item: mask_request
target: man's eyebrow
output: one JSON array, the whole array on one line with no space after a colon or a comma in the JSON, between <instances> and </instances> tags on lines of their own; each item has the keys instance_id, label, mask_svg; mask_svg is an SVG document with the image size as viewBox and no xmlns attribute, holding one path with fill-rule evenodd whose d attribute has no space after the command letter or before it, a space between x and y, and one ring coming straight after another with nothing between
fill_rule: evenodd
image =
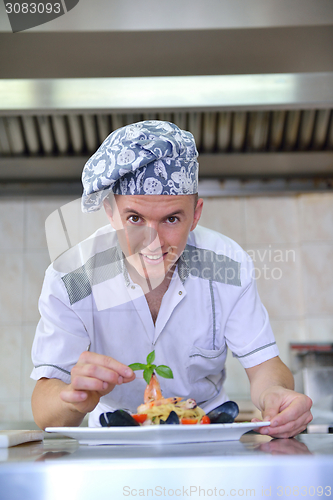
<instances>
[{"instance_id":1,"label":"man's eyebrow","mask_svg":"<svg viewBox=\"0 0 333 500\"><path fill-rule=\"evenodd\" d=\"M125 208L123 212L123 213L127 214L125 213L135 213L136 215L140 215L141 217L141 214L135 210L130 208Z\"/></svg>"},{"instance_id":2,"label":"man's eyebrow","mask_svg":"<svg viewBox=\"0 0 333 500\"><path fill-rule=\"evenodd\" d=\"M183 209L178 209L180 210L177 210L167 215L166 218L177 215L185 215L185 213Z\"/></svg>"},{"instance_id":3,"label":"man's eyebrow","mask_svg":"<svg viewBox=\"0 0 333 500\"><path fill-rule=\"evenodd\" d=\"M185 215L185 213L183 209L178 209L180 210L177 210L164 216L165 219L176 215ZM139 215L137 216L143 217L145 217L144 216L134 209L129 208L125 208L123 212L125 214L129 213Z\"/></svg>"}]
</instances>

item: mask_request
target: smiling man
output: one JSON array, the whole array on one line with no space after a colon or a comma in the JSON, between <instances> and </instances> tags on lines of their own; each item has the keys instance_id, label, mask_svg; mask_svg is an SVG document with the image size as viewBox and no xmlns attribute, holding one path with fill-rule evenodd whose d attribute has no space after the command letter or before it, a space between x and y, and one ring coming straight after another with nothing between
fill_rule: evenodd
<instances>
[{"instance_id":1,"label":"smiling man","mask_svg":"<svg viewBox=\"0 0 333 500\"><path fill-rule=\"evenodd\" d=\"M154 322L156 321L161 300L168 287L178 260L184 251L189 233L195 229L201 214L203 203L196 195L179 196L165 195L152 195L148 197L143 195L115 195L115 201L110 204L108 200L103 203L112 227L117 231L119 243L126 258L126 267L133 281L139 285L144 291Z\"/></svg>"},{"instance_id":2,"label":"smiling man","mask_svg":"<svg viewBox=\"0 0 333 500\"><path fill-rule=\"evenodd\" d=\"M82 175L84 189L82 207L84 212L96 211L103 206L111 225L99 229L95 234L60 257L47 271L39 305L41 316L32 351L34 366L32 377L37 381L32 400L34 417L39 427L79 425L86 414L90 412L89 425L98 427L100 414L113 409L122 408L135 412L143 397L145 382L141 377L136 377L128 365L134 362L143 362L150 351L155 350L157 363L170 366L174 374L174 380L160 380L165 397L180 396L186 399L192 398L207 411L223 403L227 398L223 388L225 373L224 367L228 346L244 367L250 380L252 400L271 424L260 431L279 437L293 436L303 430L311 419L309 398L293 391L293 378L287 367L281 362L266 311L259 298L253 276L253 265L247 254L236 243L225 236L198 226L203 204L197 195L198 179L197 153L193 136L170 122L146 121L127 126L113 132L87 162Z\"/></svg>"}]
</instances>

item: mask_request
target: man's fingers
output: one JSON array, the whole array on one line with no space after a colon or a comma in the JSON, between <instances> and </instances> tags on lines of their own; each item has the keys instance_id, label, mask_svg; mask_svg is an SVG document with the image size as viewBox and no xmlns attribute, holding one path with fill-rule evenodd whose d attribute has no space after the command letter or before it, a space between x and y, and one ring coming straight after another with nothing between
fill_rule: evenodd
<instances>
[{"instance_id":1,"label":"man's fingers","mask_svg":"<svg viewBox=\"0 0 333 500\"><path fill-rule=\"evenodd\" d=\"M262 416L264 421L270 421L278 414L279 410L279 406L270 401L265 405L265 406L264 410L262 412Z\"/></svg>"},{"instance_id":2,"label":"man's fingers","mask_svg":"<svg viewBox=\"0 0 333 500\"><path fill-rule=\"evenodd\" d=\"M102 393L104 392L107 393L107 389L112 390L115 385L120 385L122 382L121 377L114 373L114 381L110 380L107 381L96 378L91 377L80 374L72 377L71 385L74 390L79 391L96 391Z\"/></svg>"},{"instance_id":3,"label":"man's fingers","mask_svg":"<svg viewBox=\"0 0 333 500\"><path fill-rule=\"evenodd\" d=\"M281 426L291 421L295 421L301 416L309 414L312 403L311 399L304 395L296 398L284 409L274 418L271 419L271 427L276 427Z\"/></svg>"},{"instance_id":4,"label":"man's fingers","mask_svg":"<svg viewBox=\"0 0 333 500\"><path fill-rule=\"evenodd\" d=\"M303 431L306 427L312 420L312 416L310 410L299 417L299 418L294 421L289 421L286 423L277 427L272 426L261 428L260 431L261 434L268 434L273 437L284 438L288 438L296 435Z\"/></svg>"},{"instance_id":5,"label":"man's fingers","mask_svg":"<svg viewBox=\"0 0 333 500\"><path fill-rule=\"evenodd\" d=\"M261 428L259 431L261 434L268 435L279 438L285 438L292 437L303 431L312 419L311 410L312 402L309 397L289 390L284 390L281 388L263 396L263 409L262 413L264 421L270 419L270 426Z\"/></svg>"},{"instance_id":6,"label":"man's fingers","mask_svg":"<svg viewBox=\"0 0 333 500\"><path fill-rule=\"evenodd\" d=\"M65 402L73 404L80 411L87 413L93 410L101 397L112 391L116 385L129 382L135 379L135 374L130 368L110 357L87 351L81 354L77 363L71 370L71 382L66 390L61 393L61 399Z\"/></svg>"},{"instance_id":7,"label":"man's fingers","mask_svg":"<svg viewBox=\"0 0 333 500\"><path fill-rule=\"evenodd\" d=\"M115 385L119 385L123 383L124 379L123 377L113 370L111 370L99 365L87 364L78 364L71 370L72 383L75 389L79 389L81 388L86 389L91 387L77 387L78 382L82 377L87 379L96 380L101 383L97 386L92 389L94 390L103 390L102 383L104 382L109 383Z\"/></svg>"},{"instance_id":8,"label":"man's fingers","mask_svg":"<svg viewBox=\"0 0 333 500\"><path fill-rule=\"evenodd\" d=\"M93 352L85 351L80 355L79 362L83 364L97 365L116 372L125 379L132 379L134 376L134 372L126 365L108 356L95 353Z\"/></svg>"},{"instance_id":9,"label":"man's fingers","mask_svg":"<svg viewBox=\"0 0 333 500\"><path fill-rule=\"evenodd\" d=\"M264 421L270 421L279 413L281 404L281 399L278 393L272 392L273 393L268 393L264 398L262 409L262 416Z\"/></svg>"},{"instance_id":10,"label":"man's fingers","mask_svg":"<svg viewBox=\"0 0 333 500\"><path fill-rule=\"evenodd\" d=\"M64 402L71 403L76 404L74 403L79 403L86 400L88 396L86 392L72 390L72 391L65 390L67 391L63 391L60 393L60 397Z\"/></svg>"}]
</instances>

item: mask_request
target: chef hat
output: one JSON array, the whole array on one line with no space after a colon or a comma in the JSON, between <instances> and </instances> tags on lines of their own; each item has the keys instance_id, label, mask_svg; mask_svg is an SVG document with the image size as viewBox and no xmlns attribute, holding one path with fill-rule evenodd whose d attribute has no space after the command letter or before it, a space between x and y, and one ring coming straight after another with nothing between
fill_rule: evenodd
<instances>
[{"instance_id":1,"label":"chef hat","mask_svg":"<svg viewBox=\"0 0 333 500\"><path fill-rule=\"evenodd\" d=\"M189 132L182 130L173 123L155 120L140 122L125 126L111 133L85 165L82 174L82 180L84 191L82 197L82 212L89 212L99 210L103 201L110 193L126 195L163 195L185 195L197 193L198 185L198 155L193 135Z\"/></svg>"}]
</instances>

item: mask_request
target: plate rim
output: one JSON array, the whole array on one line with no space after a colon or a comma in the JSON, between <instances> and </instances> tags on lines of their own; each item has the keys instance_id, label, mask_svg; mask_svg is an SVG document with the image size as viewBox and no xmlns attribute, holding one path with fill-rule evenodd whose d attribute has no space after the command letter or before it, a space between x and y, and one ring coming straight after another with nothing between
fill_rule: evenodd
<instances>
[{"instance_id":1,"label":"plate rim","mask_svg":"<svg viewBox=\"0 0 333 500\"><path fill-rule=\"evenodd\" d=\"M99 427L46 427L44 432L51 433L62 433L66 432L77 433L91 433L97 435L104 432L112 434L117 433L136 433L139 431L140 433L151 432L167 432L161 429L172 429L178 433L180 429L183 432L188 432L188 429L195 432L200 432L194 429L208 430L213 428L216 429L231 429L251 427L252 429L269 426L271 422L235 422L233 423L198 425L184 425L162 426L158 425L142 426L132 426Z\"/></svg>"}]
</instances>

